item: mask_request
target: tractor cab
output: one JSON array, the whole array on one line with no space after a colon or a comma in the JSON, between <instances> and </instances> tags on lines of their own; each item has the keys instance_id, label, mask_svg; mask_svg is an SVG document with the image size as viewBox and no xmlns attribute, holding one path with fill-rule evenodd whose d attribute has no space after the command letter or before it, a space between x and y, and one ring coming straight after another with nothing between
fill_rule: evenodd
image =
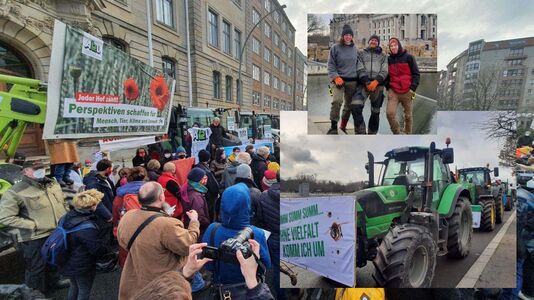
<instances>
[{"instance_id":1,"label":"tractor cab","mask_svg":"<svg viewBox=\"0 0 534 300\"><path fill-rule=\"evenodd\" d=\"M279 129L279 119L275 116L269 114L261 113L257 113L253 112L241 112L239 115L239 128L247 128L247 132L248 138L259 139L265 139L272 138L272 129Z\"/></svg>"}]
</instances>

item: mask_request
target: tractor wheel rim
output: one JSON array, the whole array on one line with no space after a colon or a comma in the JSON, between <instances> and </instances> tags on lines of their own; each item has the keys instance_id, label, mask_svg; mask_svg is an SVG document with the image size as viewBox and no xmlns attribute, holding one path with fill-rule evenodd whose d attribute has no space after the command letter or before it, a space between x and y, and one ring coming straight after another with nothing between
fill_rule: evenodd
<instances>
[{"instance_id":1,"label":"tractor wheel rim","mask_svg":"<svg viewBox=\"0 0 534 300\"><path fill-rule=\"evenodd\" d=\"M460 239L460 245L463 247L467 247L467 245L469 241L469 235L470 227L468 218L466 214L462 214L461 222L460 227L460 233L459 231Z\"/></svg>"},{"instance_id":2,"label":"tractor wheel rim","mask_svg":"<svg viewBox=\"0 0 534 300\"><path fill-rule=\"evenodd\" d=\"M413 254L408 276L409 276L410 285L413 287L420 287L423 283L426 277L426 270L428 269L429 259L429 254L427 250L423 245L419 245L415 250Z\"/></svg>"}]
</instances>

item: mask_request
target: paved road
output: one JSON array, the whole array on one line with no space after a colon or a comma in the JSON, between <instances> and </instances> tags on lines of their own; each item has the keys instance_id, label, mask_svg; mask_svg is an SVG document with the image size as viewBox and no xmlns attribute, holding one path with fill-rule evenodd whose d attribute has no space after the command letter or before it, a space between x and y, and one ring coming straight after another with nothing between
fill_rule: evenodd
<instances>
[{"instance_id":1,"label":"paved road","mask_svg":"<svg viewBox=\"0 0 534 300\"><path fill-rule=\"evenodd\" d=\"M477 288L486 287L510 287L515 286L516 246L516 225L514 220L507 231L494 254L488 263L476 285ZM510 216L512 212L505 212L505 218L502 224L498 224L493 232L474 232L472 242L470 255L462 260L454 260L439 256L432 287L455 287L506 222ZM298 275L298 287L309 288L314 287L325 288L339 287L343 285L323 277L312 272L296 266L290 266ZM371 261L366 267L357 269L357 287L375 287L376 283L372 277L375 269ZM287 288L292 287L287 276L281 274L281 286Z\"/></svg>"},{"instance_id":2,"label":"paved road","mask_svg":"<svg viewBox=\"0 0 534 300\"><path fill-rule=\"evenodd\" d=\"M314 75L308 77L308 134L325 134L330 127L329 114L331 101L332 99L328 92L328 80L326 75ZM437 102L430 100L436 91L432 92L432 85L435 90L435 82L432 82L434 75L429 73L428 78L427 89L421 88L421 92L421 96L416 97L414 104L413 113L414 118L413 131L414 134L436 134L436 112ZM386 116L387 96L381 109L380 118L379 134L392 134ZM370 112L370 104L367 100L364 110L364 118L368 123ZM352 116L347 126L349 134L354 134L354 129ZM397 111L402 112L400 104Z\"/></svg>"}]
</instances>

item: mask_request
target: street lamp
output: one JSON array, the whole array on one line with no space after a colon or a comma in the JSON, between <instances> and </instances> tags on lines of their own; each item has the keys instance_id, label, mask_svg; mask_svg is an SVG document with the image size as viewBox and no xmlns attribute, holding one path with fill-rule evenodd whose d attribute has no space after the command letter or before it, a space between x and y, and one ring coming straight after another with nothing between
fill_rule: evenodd
<instances>
[{"instance_id":1,"label":"street lamp","mask_svg":"<svg viewBox=\"0 0 534 300\"><path fill-rule=\"evenodd\" d=\"M276 11L285 9L288 6L284 5L283 5L279 7L275 9L274 9L261 18L253 27L249 32L244 42L240 52L239 62L238 83L238 104L241 105L243 101L242 84L241 78L242 60L244 51L246 47L247 42L255 29L263 20Z\"/></svg>"}]
</instances>

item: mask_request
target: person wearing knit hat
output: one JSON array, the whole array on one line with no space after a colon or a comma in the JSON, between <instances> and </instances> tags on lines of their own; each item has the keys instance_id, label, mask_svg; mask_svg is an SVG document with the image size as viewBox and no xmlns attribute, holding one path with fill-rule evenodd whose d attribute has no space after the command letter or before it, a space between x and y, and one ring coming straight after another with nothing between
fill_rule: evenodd
<instances>
[{"instance_id":1,"label":"person wearing knit hat","mask_svg":"<svg viewBox=\"0 0 534 300\"><path fill-rule=\"evenodd\" d=\"M391 131L395 134L401 134L399 123L396 119L397 108L399 103L403 106L404 112L404 134L411 134L413 121L412 110L412 100L415 99L415 92L419 84L420 74L415 58L404 49L398 39L394 37L389 40L390 55L388 58L388 69L389 81L388 102L386 110L386 114L390 125Z\"/></svg>"},{"instance_id":2,"label":"person wearing knit hat","mask_svg":"<svg viewBox=\"0 0 534 300\"><path fill-rule=\"evenodd\" d=\"M355 133L360 134L377 134L379 126L380 112L384 99L385 82L388 74L388 67L387 58L380 45L380 38L376 35L371 35L368 42L368 47L360 51L357 70L358 68L359 81L364 84L362 91L363 99L359 100L353 101L351 108L354 120L355 128ZM363 108L367 99L369 99L371 104L370 108L371 112L369 119L367 131L363 113Z\"/></svg>"},{"instance_id":3,"label":"person wearing knit hat","mask_svg":"<svg viewBox=\"0 0 534 300\"><path fill-rule=\"evenodd\" d=\"M331 84L335 86L332 90L332 100L330 114L331 127L326 134L337 134L338 124L340 117L340 111L343 104L343 112L341 118L341 123L340 128L344 130L350 117L350 105L353 95L357 92L358 80L357 67L358 55L358 51L353 39L355 34L349 24L344 24L339 42L332 46L329 53L328 64L328 75Z\"/></svg>"},{"instance_id":4,"label":"person wearing knit hat","mask_svg":"<svg viewBox=\"0 0 534 300\"><path fill-rule=\"evenodd\" d=\"M261 196L261 192L259 188L256 184L253 179L252 171L249 165L245 164L240 164L237 168L235 183L236 184L242 183L246 185L249 189L251 201L251 208L253 213L251 215L251 223L255 225L254 221L255 217L254 212L256 212L259 205L260 198Z\"/></svg>"},{"instance_id":5,"label":"person wearing knit hat","mask_svg":"<svg viewBox=\"0 0 534 300\"><path fill-rule=\"evenodd\" d=\"M208 207L205 196L208 190L206 186L208 179L205 171L199 168L193 168L189 173L187 177L187 181L180 189L180 194L182 202L182 208L184 212L195 210L198 214L198 220L200 223L200 237L210 223ZM188 228L190 220L186 213L184 215L184 226Z\"/></svg>"},{"instance_id":6,"label":"person wearing knit hat","mask_svg":"<svg viewBox=\"0 0 534 300\"><path fill-rule=\"evenodd\" d=\"M271 170L267 170L266 172L265 170L264 176L261 183L263 191L268 191L272 184L273 184L277 182L277 173Z\"/></svg>"},{"instance_id":7,"label":"person wearing knit hat","mask_svg":"<svg viewBox=\"0 0 534 300\"><path fill-rule=\"evenodd\" d=\"M249 166L245 164L242 164L238 166L236 172L236 178L240 178L241 179L245 178L248 179L252 179L252 172L250 166Z\"/></svg>"},{"instance_id":8,"label":"person wearing knit hat","mask_svg":"<svg viewBox=\"0 0 534 300\"><path fill-rule=\"evenodd\" d=\"M215 177L215 176L211 170L209 164L211 156L210 151L202 150L198 152L199 163L194 167L203 170L208 179L206 186L207 187L207 191L205 195L206 201L207 201L210 220L214 220L215 218L216 208L215 210L216 201L219 197L219 193L220 189L219 183Z\"/></svg>"},{"instance_id":9,"label":"person wearing knit hat","mask_svg":"<svg viewBox=\"0 0 534 300\"><path fill-rule=\"evenodd\" d=\"M271 170L275 172L275 173L279 172L280 168L280 165L276 162L270 162L267 167L268 170Z\"/></svg>"}]
</instances>

